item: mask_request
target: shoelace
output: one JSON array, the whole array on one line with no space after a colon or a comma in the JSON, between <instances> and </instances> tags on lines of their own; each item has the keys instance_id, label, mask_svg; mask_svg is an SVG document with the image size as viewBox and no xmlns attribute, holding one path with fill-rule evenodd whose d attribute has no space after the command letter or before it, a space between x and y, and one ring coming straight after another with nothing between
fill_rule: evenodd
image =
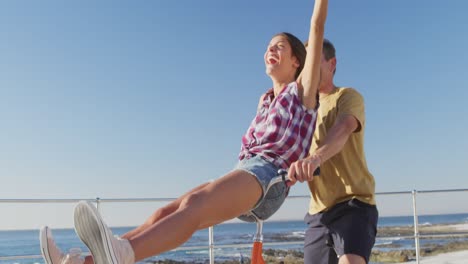
<instances>
[{"instance_id":1,"label":"shoelace","mask_svg":"<svg viewBox=\"0 0 468 264\"><path fill-rule=\"evenodd\" d=\"M71 248L62 263L73 264L83 263L85 261L81 258L82 250L79 248Z\"/></svg>"}]
</instances>

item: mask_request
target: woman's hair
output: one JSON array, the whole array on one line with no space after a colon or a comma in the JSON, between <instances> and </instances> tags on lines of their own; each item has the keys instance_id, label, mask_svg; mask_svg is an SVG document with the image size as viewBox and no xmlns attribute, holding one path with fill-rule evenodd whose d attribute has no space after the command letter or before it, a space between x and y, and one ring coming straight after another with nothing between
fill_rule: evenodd
<instances>
[{"instance_id":1,"label":"woman's hair","mask_svg":"<svg viewBox=\"0 0 468 264\"><path fill-rule=\"evenodd\" d=\"M297 37L290 33L286 32L282 32L277 34L273 37L280 36L285 37L290 45L292 51L292 55L296 57L299 63L299 67L296 70L295 78L297 79L301 72L304 66L306 57L306 50L304 45Z\"/></svg>"}]
</instances>

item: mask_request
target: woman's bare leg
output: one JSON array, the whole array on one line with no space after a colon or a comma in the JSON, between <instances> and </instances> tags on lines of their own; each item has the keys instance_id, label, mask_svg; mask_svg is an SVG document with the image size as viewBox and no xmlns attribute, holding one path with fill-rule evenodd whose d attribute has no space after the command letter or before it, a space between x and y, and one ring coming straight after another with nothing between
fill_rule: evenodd
<instances>
[{"instance_id":1,"label":"woman's bare leg","mask_svg":"<svg viewBox=\"0 0 468 264\"><path fill-rule=\"evenodd\" d=\"M248 173L240 170L236 170L213 182L208 184L184 197L175 211L154 223L143 231L129 239L135 254L135 261L141 260L175 248L189 239L196 230L234 218L251 209L256 204L262 193L262 188L256 179Z\"/></svg>"},{"instance_id":2,"label":"woman's bare leg","mask_svg":"<svg viewBox=\"0 0 468 264\"><path fill-rule=\"evenodd\" d=\"M204 183L186 193L182 196L168 204L160 208L153 213L143 224L128 232L121 236L121 237L126 239L130 239L134 237L144 231L158 221L169 215L174 212L178 209L181 203L186 197L208 185L210 183Z\"/></svg>"},{"instance_id":3,"label":"woman's bare leg","mask_svg":"<svg viewBox=\"0 0 468 264\"><path fill-rule=\"evenodd\" d=\"M147 229L160 220L174 212L178 209L181 203L186 197L208 185L210 183L204 183L186 193L182 196L165 206L160 208L153 213L143 224L121 236L121 237L129 240L138 235ZM94 264L92 256L86 256L84 264Z\"/></svg>"}]
</instances>

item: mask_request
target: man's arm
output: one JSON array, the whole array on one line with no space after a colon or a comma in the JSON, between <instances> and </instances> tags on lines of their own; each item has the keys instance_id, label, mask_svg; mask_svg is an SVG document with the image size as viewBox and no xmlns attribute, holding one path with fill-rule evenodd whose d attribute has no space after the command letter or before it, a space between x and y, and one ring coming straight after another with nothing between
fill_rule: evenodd
<instances>
[{"instance_id":1,"label":"man's arm","mask_svg":"<svg viewBox=\"0 0 468 264\"><path fill-rule=\"evenodd\" d=\"M293 164L289 170L289 177L293 182L297 181L301 182L313 180L313 173L321 164L341 151L351 134L360 129L360 123L352 114L344 114L338 118L330 130L325 139L319 148L307 158L300 160Z\"/></svg>"},{"instance_id":2,"label":"man's arm","mask_svg":"<svg viewBox=\"0 0 468 264\"><path fill-rule=\"evenodd\" d=\"M311 158L319 158L319 165L321 164L335 155L340 152L351 134L359 129L360 125L358 121L354 116L350 114L340 116L331 129L323 142L315 152L311 154Z\"/></svg>"}]
</instances>

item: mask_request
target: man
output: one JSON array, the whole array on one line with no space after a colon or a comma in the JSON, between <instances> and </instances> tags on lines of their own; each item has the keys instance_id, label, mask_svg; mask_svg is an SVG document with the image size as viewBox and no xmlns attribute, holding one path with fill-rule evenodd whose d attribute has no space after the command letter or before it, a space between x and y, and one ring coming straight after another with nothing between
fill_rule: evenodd
<instances>
[{"instance_id":1,"label":"man","mask_svg":"<svg viewBox=\"0 0 468 264\"><path fill-rule=\"evenodd\" d=\"M324 39L321 67L321 81L319 90L320 104L315 132L309 156L293 164L290 169L289 176L293 181L308 182L311 198L309 210L305 217L308 228L305 235L304 254L304 264L311 264L346 263L355 264L368 263L373 245L375 241L378 212L375 203L375 184L374 179L367 167L364 151L364 140L365 118L363 97L355 89L335 86L333 80L337 64L334 45L329 41ZM313 178L313 172L317 167L321 167L321 175Z\"/></svg>"}]
</instances>

